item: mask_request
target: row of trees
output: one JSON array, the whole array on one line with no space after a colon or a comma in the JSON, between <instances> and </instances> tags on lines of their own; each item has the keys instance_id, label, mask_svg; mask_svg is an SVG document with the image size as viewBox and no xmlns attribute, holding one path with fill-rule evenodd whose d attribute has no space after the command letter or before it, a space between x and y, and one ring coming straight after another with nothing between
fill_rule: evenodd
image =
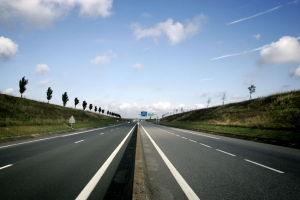
<instances>
[{"instance_id":1,"label":"row of trees","mask_svg":"<svg viewBox=\"0 0 300 200\"><path fill-rule=\"evenodd\" d=\"M19 81L19 90L21 94L21 98L23 97L23 93L26 91L26 85L27 85L29 80L27 79L26 81L25 76ZM97 112L104 114L105 110L100 107L94 106L91 104L89 105L89 109L91 112L94 107L94 111ZM47 92L46 90L46 95L48 102L52 99L53 89L52 91L51 87L48 87ZM67 92L66 91L63 95L62 93L62 98L63 106L67 106L66 105L69 100ZM118 113L110 112L108 109L107 114L108 115L112 115L110 116L121 118L121 115L117 114ZM84 100L82 104L83 110L85 110L87 106L87 102L85 101ZM79 103L79 99L76 97L74 100L75 108Z\"/></svg>"},{"instance_id":2,"label":"row of trees","mask_svg":"<svg viewBox=\"0 0 300 200\"><path fill-rule=\"evenodd\" d=\"M250 95L249 100L253 99L252 98L252 95L255 91L256 90L256 86L252 85L249 87L248 88ZM223 94L221 98L222 102L222 105L224 105L225 100L226 102L227 97L226 92L224 93ZM162 115L162 117L164 117L175 113L177 114L178 109L174 110L173 112L169 112ZM207 109L208 108L210 103L211 103L211 97L206 101L207 105ZM183 112L183 108L181 108L181 112Z\"/></svg>"},{"instance_id":3,"label":"row of trees","mask_svg":"<svg viewBox=\"0 0 300 200\"><path fill-rule=\"evenodd\" d=\"M255 92L256 86L252 85L249 87L248 88L250 95L249 100L253 99L252 98L252 96L251 95ZM221 98L222 102L222 105L224 105L224 101L225 102L227 98L226 93L224 93ZM207 107L208 107L211 101L211 98L208 98L207 103Z\"/></svg>"}]
</instances>

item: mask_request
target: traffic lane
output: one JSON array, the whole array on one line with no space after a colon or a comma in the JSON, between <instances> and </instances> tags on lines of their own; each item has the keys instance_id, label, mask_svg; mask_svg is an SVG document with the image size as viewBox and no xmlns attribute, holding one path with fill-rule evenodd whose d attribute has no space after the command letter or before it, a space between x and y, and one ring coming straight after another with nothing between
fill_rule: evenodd
<instances>
[{"instance_id":1,"label":"traffic lane","mask_svg":"<svg viewBox=\"0 0 300 200\"><path fill-rule=\"evenodd\" d=\"M265 198L272 199L297 199L300 193L298 177L291 177L285 174L281 174L249 163L238 157L225 154L214 149L203 146L198 143L183 139L180 137L174 137L150 126L145 125L145 130L149 129L148 133L162 150L191 187L201 199L261 199Z\"/></svg>"},{"instance_id":2,"label":"traffic lane","mask_svg":"<svg viewBox=\"0 0 300 200\"><path fill-rule=\"evenodd\" d=\"M1 199L75 199L85 186L107 159L127 134L130 131L122 133L117 138L116 135L109 135L109 137L101 137L101 136L90 138L80 143L74 143L46 153L41 156L37 156L23 161L3 170L0 170L0 187ZM108 187L109 181L100 182L100 183L104 189Z\"/></svg>"},{"instance_id":3,"label":"traffic lane","mask_svg":"<svg viewBox=\"0 0 300 200\"><path fill-rule=\"evenodd\" d=\"M98 128L93 130L74 132L76 133L70 133L52 137L33 139L35 140L27 140L19 143L19 145L11 146L10 147L11 143L2 144L0 148L0 167L15 163L35 156L40 155L58 148L77 142L93 137L97 136L99 134L103 133L103 135L110 133L115 134L110 130L118 130L119 127L106 127L104 128ZM129 130L134 126L132 125L127 125L123 127Z\"/></svg>"},{"instance_id":4,"label":"traffic lane","mask_svg":"<svg viewBox=\"0 0 300 200\"><path fill-rule=\"evenodd\" d=\"M233 138L223 137L213 135L211 136L217 138L211 138L203 136L204 134L198 132L181 130L179 129L173 129L160 127L156 127L167 131L166 134L171 134L179 135L182 137L196 141L199 143L207 145L215 149L221 150L248 160L283 171L299 178L300 178L300 170L299 172L300 164L300 150L296 149L255 142L238 139Z\"/></svg>"},{"instance_id":5,"label":"traffic lane","mask_svg":"<svg viewBox=\"0 0 300 200\"><path fill-rule=\"evenodd\" d=\"M147 168L148 175L150 180L152 196L152 199L181 199L183 200L187 198L182 190L160 156L155 148L147 136L142 128L140 128L140 131L143 149Z\"/></svg>"}]
</instances>

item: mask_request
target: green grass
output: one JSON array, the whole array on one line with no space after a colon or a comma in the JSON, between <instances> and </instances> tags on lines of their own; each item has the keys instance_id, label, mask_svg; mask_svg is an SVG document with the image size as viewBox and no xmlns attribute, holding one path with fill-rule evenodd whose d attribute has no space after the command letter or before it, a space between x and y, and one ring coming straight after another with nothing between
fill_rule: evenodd
<instances>
[{"instance_id":1,"label":"green grass","mask_svg":"<svg viewBox=\"0 0 300 200\"><path fill-rule=\"evenodd\" d=\"M227 135L251 139L274 140L300 144L300 90L277 94L237 103L226 104L222 106L218 106L181 113L166 117L160 120L160 124L186 129L213 132L227 134Z\"/></svg>"},{"instance_id":2,"label":"green grass","mask_svg":"<svg viewBox=\"0 0 300 200\"><path fill-rule=\"evenodd\" d=\"M121 120L97 113L93 112L80 110L56 105L45 103L27 99L10 96L8 95L0 94L0 138L4 138L18 136L53 132L71 130L68 122L71 116L75 117L76 123L72 125L74 129L79 129L84 128L105 126L122 122Z\"/></svg>"},{"instance_id":3,"label":"green grass","mask_svg":"<svg viewBox=\"0 0 300 200\"><path fill-rule=\"evenodd\" d=\"M276 130L266 129L252 128L240 127L236 127L217 125L204 124L182 123L174 123L162 122L159 124L163 125L179 128L197 131L211 132L225 134L231 136L240 136L241 138L258 139L278 140L283 141L300 141L300 134L296 132L283 130Z\"/></svg>"}]
</instances>

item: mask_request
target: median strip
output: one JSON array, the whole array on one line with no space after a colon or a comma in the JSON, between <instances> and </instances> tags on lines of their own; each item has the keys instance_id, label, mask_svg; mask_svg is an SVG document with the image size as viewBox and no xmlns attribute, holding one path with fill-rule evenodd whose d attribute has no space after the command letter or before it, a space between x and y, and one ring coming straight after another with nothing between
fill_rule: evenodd
<instances>
[{"instance_id":1,"label":"median strip","mask_svg":"<svg viewBox=\"0 0 300 200\"><path fill-rule=\"evenodd\" d=\"M84 200L88 198L105 172L114 158L117 154L129 136L132 132L134 130L135 126L129 131L129 132L126 136L113 152L105 162L88 183L77 197L76 200Z\"/></svg>"}]
</instances>

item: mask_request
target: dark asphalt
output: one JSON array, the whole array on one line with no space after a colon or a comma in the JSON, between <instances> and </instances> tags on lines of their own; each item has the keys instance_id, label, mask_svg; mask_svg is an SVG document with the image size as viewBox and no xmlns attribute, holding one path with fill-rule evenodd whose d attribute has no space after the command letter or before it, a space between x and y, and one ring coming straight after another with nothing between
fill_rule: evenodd
<instances>
[{"instance_id":1,"label":"dark asphalt","mask_svg":"<svg viewBox=\"0 0 300 200\"><path fill-rule=\"evenodd\" d=\"M25 140L16 142L2 143L0 146L0 168L7 165L12 164L14 165L0 170L0 199L75 199L98 170L135 125L136 124L130 123L90 131L78 134L63 134L45 138L40 137L35 139L41 141ZM96 187L96 194L93 191L89 199L103 199L107 189L110 184L124 152L131 137L128 138L103 176L100 180ZM15 144L29 142L24 144L15 145Z\"/></svg>"},{"instance_id":2,"label":"dark asphalt","mask_svg":"<svg viewBox=\"0 0 300 200\"><path fill-rule=\"evenodd\" d=\"M160 126L142 122L141 124L181 175L200 199L300 199L300 150L231 138L190 131L183 130ZM180 187L149 139L142 130L142 138L154 199L185 199L186 197Z\"/></svg>"}]
</instances>

